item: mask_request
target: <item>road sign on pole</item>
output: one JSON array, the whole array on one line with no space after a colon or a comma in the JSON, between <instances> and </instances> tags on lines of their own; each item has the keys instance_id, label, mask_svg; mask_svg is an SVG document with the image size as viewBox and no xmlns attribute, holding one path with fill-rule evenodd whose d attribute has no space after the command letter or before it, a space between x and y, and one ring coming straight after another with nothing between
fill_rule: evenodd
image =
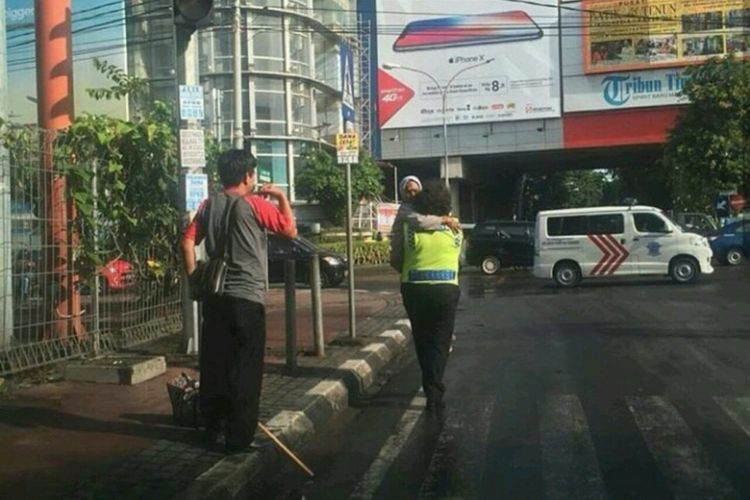
<instances>
[{"instance_id":1,"label":"road sign on pole","mask_svg":"<svg viewBox=\"0 0 750 500\"><path fill-rule=\"evenodd\" d=\"M179 85L179 107L181 120L204 120L204 104L203 87L199 85Z\"/></svg>"},{"instance_id":2,"label":"road sign on pole","mask_svg":"<svg viewBox=\"0 0 750 500\"><path fill-rule=\"evenodd\" d=\"M336 137L337 159L338 164L357 164L359 160L359 137L357 133L339 133Z\"/></svg>"}]
</instances>

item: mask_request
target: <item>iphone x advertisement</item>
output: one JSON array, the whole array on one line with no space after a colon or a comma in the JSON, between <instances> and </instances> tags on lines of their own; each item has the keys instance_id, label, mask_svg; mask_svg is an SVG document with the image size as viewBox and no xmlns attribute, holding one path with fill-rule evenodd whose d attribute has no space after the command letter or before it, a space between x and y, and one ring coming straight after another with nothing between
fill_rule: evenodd
<instances>
[{"instance_id":1,"label":"iphone x advertisement","mask_svg":"<svg viewBox=\"0 0 750 500\"><path fill-rule=\"evenodd\" d=\"M560 117L558 46L557 28L558 18L557 3L551 0L521 4L517 2L500 0L471 2L471 14L467 14L459 2L445 0L429 1L381 0L378 4L378 115L381 128L407 128L442 124L444 96L446 120L452 124Z\"/></svg>"}]
</instances>

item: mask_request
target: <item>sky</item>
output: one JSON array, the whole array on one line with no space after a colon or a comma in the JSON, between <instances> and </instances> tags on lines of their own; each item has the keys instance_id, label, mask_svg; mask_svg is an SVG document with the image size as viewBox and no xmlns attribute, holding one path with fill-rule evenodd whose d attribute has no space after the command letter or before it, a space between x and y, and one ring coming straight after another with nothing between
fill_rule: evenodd
<instances>
[{"instance_id":1,"label":"sky","mask_svg":"<svg viewBox=\"0 0 750 500\"><path fill-rule=\"evenodd\" d=\"M87 97L85 89L111 86L105 79L93 69L93 57L99 57L126 70L127 64L125 44L124 0L72 0L72 18L74 66L75 113L91 112L104 113L124 118L126 110L124 101L98 102ZM36 94L35 40L34 25L34 0L6 0L6 14L7 30L6 36L8 59L8 94L9 107L8 114L10 121L21 123L35 123L37 114L35 101Z\"/></svg>"}]
</instances>

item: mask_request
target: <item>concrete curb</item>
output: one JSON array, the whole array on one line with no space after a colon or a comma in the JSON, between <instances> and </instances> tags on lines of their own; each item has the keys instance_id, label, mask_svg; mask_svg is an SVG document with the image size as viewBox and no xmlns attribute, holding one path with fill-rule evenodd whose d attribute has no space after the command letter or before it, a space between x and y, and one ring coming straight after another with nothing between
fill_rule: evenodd
<instances>
[{"instance_id":1,"label":"concrete curb","mask_svg":"<svg viewBox=\"0 0 750 500\"><path fill-rule=\"evenodd\" d=\"M323 426L337 413L347 408L350 396L362 393L370 387L389 362L408 347L408 338L411 332L408 320L398 320L391 329L383 332L357 352L359 357L348 359L338 367L340 375L327 378L308 391L300 401L300 408L281 411L264 424L283 442L293 450L315 435L316 429ZM260 477L282 458L279 450L271 445L248 454L225 457L200 476L178 497L190 500L207 499L233 499L239 497L255 479Z\"/></svg>"}]
</instances>

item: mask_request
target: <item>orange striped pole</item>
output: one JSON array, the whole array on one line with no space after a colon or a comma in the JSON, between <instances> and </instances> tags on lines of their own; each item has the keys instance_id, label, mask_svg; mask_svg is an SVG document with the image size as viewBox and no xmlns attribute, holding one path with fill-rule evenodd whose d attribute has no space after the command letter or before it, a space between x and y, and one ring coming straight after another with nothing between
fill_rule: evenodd
<instances>
[{"instance_id":1,"label":"orange striped pole","mask_svg":"<svg viewBox=\"0 0 750 500\"><path fill-rule=\"evenodd\" d=\"M81 319L80 296L76 288L78 277L71 272L70 266L72 250L75 239L68 231L68 223L74 216L72 203L68 202L66 194L66 180L56 172L53 160L53 150L56 131L70 127L74 112L73 73L71 19L71 0L35 0L38 122L43 134L42 168L49 185L46 202L52 240L52 260L48 260L54 277L53 282L59 293L54 309L53 336L64 337L74 334L80 336L85 334Z\"/></svg>"}]
</instances>

